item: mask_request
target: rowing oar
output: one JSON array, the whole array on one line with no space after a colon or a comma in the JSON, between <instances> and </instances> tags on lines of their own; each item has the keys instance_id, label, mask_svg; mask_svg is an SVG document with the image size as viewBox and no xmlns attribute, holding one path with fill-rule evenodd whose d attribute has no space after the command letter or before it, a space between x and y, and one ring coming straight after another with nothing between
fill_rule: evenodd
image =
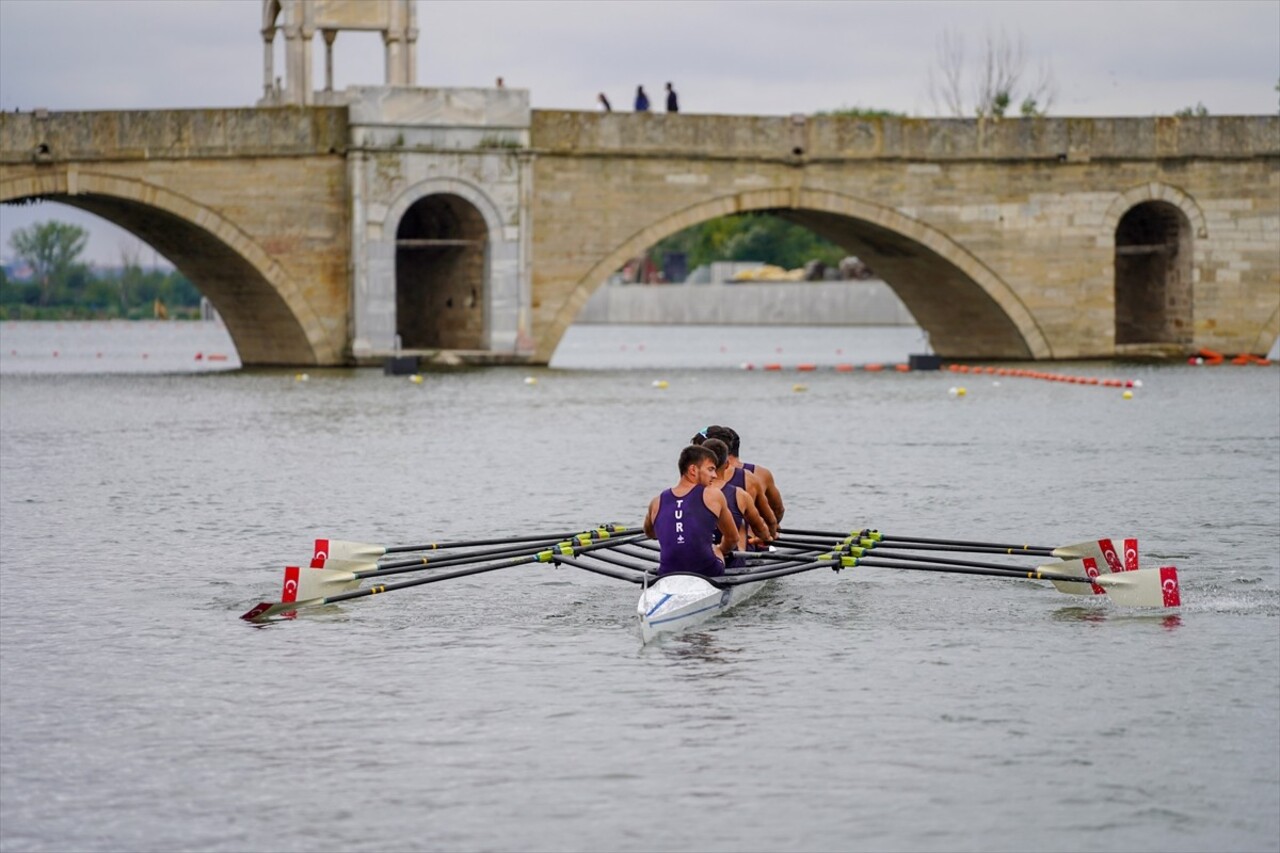
<instances>
[{"instance_id":1,"label":"rowing oar","mask_svg":"<svg viewBox=\"0 0 1280 853\"><path fill-rule=\"evenodd\" d=\"M311 570L299 573L295 599L321 598L327 593L343 592L356 588L363 579L375 578L427 569L451 567L498 558L528 556L558 542L539 539L531 545L491 549L460 554L448 554L437 558L420 557L380 564L338 559L312 561ZM613 535L605 527L561 537L559 541L570 539L582 544L610 539ZM286 580L285 598L289 598Z\"/></svg>"},{"instance_id":2,"label":"rowing oar","mask_svg":"<svg viewBox=\"0 0 1280 853\"><path fill-rule=\"evenodd\" d=\"M842 533L787 528L779 533L805 537L834 537L843 542L851 541L867 546L862 540L869 539L879 547L890 548L907 548L932 551L963 551L985 553L1022 554L1037 556L1051 556L1063 560L1091 557L1104 560L1112 572L1131 571L1138 568L1138 544L1136 538L1128 537L1103 538L1064 546L1042 546L889 535L870 530L853 531ZM1112 542L1123 541L1123 560Z\"/></svg>"},{"instance_id":3,"label":"rowing oar","mask_svg":"<svg viewBox=\"0 0 1280 853\"><path fill-rule=\"evenodd\" d=\"M457 548L537 542L546 543L557 542L573 537L576 531L510 538L484 539L450 542L437 542L422 544L386 547L379 545L332 539L316 539L313 552L313 559L337 559L361 561L371 561L388 554L439 550ZM621 533L627 530L625 526L614 524L604 524L596 528L611 533Z\"/></svg>"},{"instance_id":4,"label":"rowing oar","mask_svg":"<svg viewBox=\"0 0 1280 853\"><path fill-rule=\"evenodd\" d=\"M913 554L895 553L882 555L869 553L881 543L863 538L861 547L847 541L833 553L858 558L869 556L875 559L928 563L934 566L950 566L974 569L990 569L1008 573L1009 577L1025 577L1027 569L995 563L963 560ZM1095 581L1097 577L1106 573L1099 567L1098 558L1086 557L1081 559L1035 567L1037 571L1059 574L1069 574L1082 573L1091 579L1090 583L1071 583L1056 580L1055 586L1060 592L1078 595L1096 595L1105 593L1106 589ZM958 573L987 573L958 571ZM944 571L935 567L934 571Z\"/></svg>"},{"instance_id":5,"label":"rowing oar","mask_svg":"<svg viewBox=\"0 0 1280 853\"><path fill-rule=\"evenodd\" d=\"M605 576L638 584L644 583L646 574L651 581L657 574L646 572L637 568L630 568L630 573L604 565L597 565L561 555L556 555L551 558L557 566L566 565ZM600 554L592 554L594 558L601 559Z\"/></svg>"},{"instance_id":6,"label":"rowing oar","mask_svg":"<svg viewBox=\"0 0 1280 853\"><path fill-rule=\"evenodd\" d=\"M1136 607L1180 607L1180 588L1176 568L1171 566L1155 569L1135 570L1114 574L1089 575L1084 565L1085 560L1072 561L1025 571L1007 568L984 568L944 565L927 565L876 558L840 556L841 568L860 566L977 575L1007 578L1023 578L1050 581L1061 592L1069 594L1092 594L1092 585L1099 585L1118 605Z\"/></svg>"},{"instance_id":7,"label":"rowing oar","mask_svg":"<svg viewBox=\"0 0 1280 853\"><path fill-rule=\"evenodd\" d=\"M496 563L432 575L392 584L379 584L371 587L343 592L329 596L291 601L261 602L240 618L253 622L265 622L278 615L291 613L303 608L322 606L398 590L535 562L550 563L556 554L571 555L614 545L619 541L627 541L625 537L621 540L596 541L586 544L564 541L551 548L533 554L512 558ZM292 581L296 592L299 570L295 566L286 571L286 592L289 588L290 578L288 573L293 572ZM635 533L634 538L642 537L643 533Z\"/></svg>"},{"instance_id":8,"label":"rowing oar","mask_svg":"<svg viewBox=\"0 0 1280 853\"><path fill-rule=\"evenodd\" d=\"M707 578L714 586L730 586L782 577L826 567L838 572L843 566L838 555L826 555L815 560L797 561L793 558L782 556L776 558L782 561L776 567L749 572L738 573ZM761 552L734 552L742 556L761 557Z\"/></svg>"},{"instance_id":9,"label":"rowing oar","mask_svg":"<svg viewBox=\"0 0 1280 853\"><path fill-rule=\"evenodd\" d=\"M365 572L364 577L372 577L370 573L391 574L431 567L442 567L485 559L533 553L545 547L570 538L579 538L582 534L565 534L552 538L540 538L524 544L459 553L447 553L437 557L413 557L381 563L376 563L367 559L313 557L311 567L315 569L333 569ZM609 534L603 534L595 538L608 538ZM596 530L587 532L594 535Z\"/></svg>"}]
</instances>

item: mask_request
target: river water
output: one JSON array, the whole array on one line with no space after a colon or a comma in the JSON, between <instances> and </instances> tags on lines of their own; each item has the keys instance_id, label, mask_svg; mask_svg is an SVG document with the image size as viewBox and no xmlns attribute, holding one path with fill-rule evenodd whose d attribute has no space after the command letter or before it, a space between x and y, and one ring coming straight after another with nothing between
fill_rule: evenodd
<instances>
[{"instance_id":1,"label":"river water","mask_svg":"<svg viewBox=\"0 0 1280 853\"><path fill-rule=\"evenodd\" d=\"M712 342L685 329L594 328L556 356L560 369L500 368L427 373L421 384L373 370L238 370L224 331L200 324L0 324L0 851L904 850L1263 851L1280 849L1280 369L1061 363L1054 371L1141 381L1128 400L1115 388L947 372L837 372L821 364L900 360L916 343L799 329L755 330ZM520 567L374 597L258 629L236 618L256 602L278 597L283 566L305 560L316 536L395 544L637 523L650 496L675 481L674 458L688 435L714 421L743 433L743 454L775 470L793 526L1061 545L1097 536L1138 536L1145 565L1179 565L1185 605L1174 613L1125 610L1033 582L866 568L790 576L698 632L642 647L631 618L636 588L576 570ZM783 362L782 371L710 369L721 360ZM820 368L797 374L800 357Z\"/></svg>"}]
</instances>

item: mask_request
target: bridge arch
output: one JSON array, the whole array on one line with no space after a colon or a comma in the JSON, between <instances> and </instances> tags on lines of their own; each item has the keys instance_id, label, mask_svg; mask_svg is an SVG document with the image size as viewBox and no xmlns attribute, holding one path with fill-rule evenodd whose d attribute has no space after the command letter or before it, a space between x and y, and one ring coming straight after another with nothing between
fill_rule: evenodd
<instances>
[{"instance_id":1,"label":"bridge arch","mask_svg":"<svg viewBox=\"0 0 1280 853\"><path fill-rule=\"evenodd\" d=\"M1129 210L1145 202L1165 202L1179 209L1185 217L1196 238L1204 239L1209 236L1205 215L1194 199L1188 194L1174 186L1159 182L1148 182L1133 187L1117 195L1109 206L1104 218L1104 232L1109 235L1114 235L1122 219Z\"/></svg>"},{"instance_id":2,"label":"bridge arch","mask_svg":"<svg viewBox=\"0 0 1280 853\"><path fill-rule=\"evenodd\" d=\"M59 202L91 212L138 236L171 261L217 307L244 365L303 365L333 363L341 353L335 353L333 339L297 286L278 264L245 233L215 211L158 185L110 174L76 169L63 169L32 177L22 177L0 182L0 203L29 198Z\"/></svg>"},{"instance_id":3,"label":"bridge arch","mask_svg":"<svg viewBox=\"0 0 1280 853\"><path fill-rule=\"evenodd\" d=\"M942 232L887 206L835 192L798 188L774 188L735 193L692 205L654 223L628 238L586 272L539 341L539 357L547 358L593 292L623 263L667 236L707 220L738 213L766 211L802 225L860 257L883 276L930 336L935 351L942 355L959 354L997 358L1052 359L1053 351L1043 330L1015 291L974 255Z\"/></svg>"}]
</instances>

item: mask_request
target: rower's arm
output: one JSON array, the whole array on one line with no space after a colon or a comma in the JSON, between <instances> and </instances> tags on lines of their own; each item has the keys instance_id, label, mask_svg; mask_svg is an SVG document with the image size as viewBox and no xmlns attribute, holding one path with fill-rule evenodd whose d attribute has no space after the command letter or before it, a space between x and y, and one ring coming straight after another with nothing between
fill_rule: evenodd
<instances>
[{"instance_id":1,"label":"rower's arm","mask_svg":"<svg viewBox=\"0 0 1280 853\"><path fill-rule=\"evenodd\" d=\"M740 509L750 528L761 543L768 543L772 538L768 526L756 507L749 494L744 494L744 490L739 489L736 493Z\"/></svg>"},{"instance_id":2,"label":"rower's arm","mask_svg":"<svg viewBox=\"0 0 1280 853\"><path fill-rule=\"evenodd\" d=\"M748 473L745 481L749 493L752 497L759 514L767 526L770 532L770 539L776 538L778 530L778 521L768 500L762 479L754 473Z\"/></svg>"},{"instance_id":3,"label":"rower's arm","mask_svg":"<svg viewBox=\"0 0 1280 853\"><path fill-rule=\"evenodd\" d=\"M775 516L777 523L781 523L785 510L784 504L770 469L757 467L757 473L761 475L761 479L764 485L766 498Z\"/></svg>"},{"instance_id":4,"label":"rower's arm","mask_svg":"<svg viewBox=\"0 0 1280 853\"><path fill-rule=\"evenodd\" d=\"M656 539L656 534L653 522L659 501L659 497L656 497L651 500L643 525L644 532L650 538Z\"/></svg>"}]
</instances>

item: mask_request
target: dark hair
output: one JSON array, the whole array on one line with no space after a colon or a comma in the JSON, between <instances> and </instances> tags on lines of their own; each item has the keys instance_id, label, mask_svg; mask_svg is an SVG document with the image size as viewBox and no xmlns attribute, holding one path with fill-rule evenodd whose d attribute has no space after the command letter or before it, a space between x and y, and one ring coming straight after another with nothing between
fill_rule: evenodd
<instances>
[{"instance_id":1,"label":"dark hair","mask_svg":"<svg viewBox=\"0 0 1280 853\"><path fill-rule=\"evenodd\" d=\"M716 458L717 468L723 467L728 459L729 452L728 445L722 440L715 438L708 438L700 445L713 452Z\"/></svg>"},{"instance_id":2,"label":"dark hair","mask_svg":"<svg viewBox=\"0 0 1280 853\"><path fill-rule=\"evenodd\" d=\"M703 433L706 437L718 439L724 442L727 446L731 455L739 456L740 442L740 437L733 429L726 426L718 425L707 426Z\"/></svg>"},{"instance_id":3,"label":"dark hair","mask_svg":"<svg viewBox=\"0 0 1280 853\"><path fill-rule=\"evenodd\" d=\"M705 459L715 463L716 457L714 453L705 447L696 445L689 445L682 449L679 457L678 466L679 473L682 477L690 465L700 465Z\"/></svg>"}]
</instances>

